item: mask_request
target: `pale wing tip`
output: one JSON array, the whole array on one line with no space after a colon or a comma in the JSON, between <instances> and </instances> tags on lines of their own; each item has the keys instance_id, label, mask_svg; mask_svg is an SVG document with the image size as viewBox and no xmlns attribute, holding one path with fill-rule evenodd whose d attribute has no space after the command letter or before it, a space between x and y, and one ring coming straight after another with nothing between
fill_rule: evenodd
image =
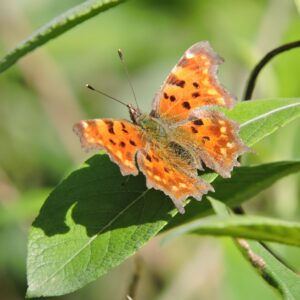
<instances>
[{"instance_id":1,"label":"pale wing tip","mask_svg":"<svg viewBox=\"0 0 300 300\"><path fill-rule=\"evenodd\" d=\"M73 132L77 134L78 136L82 136L82 134L85 128L88 126L86 122L85 121L81 121L79 122L74 124L73 127Z\"/></svg>"},{"instance_id":2,"label":"pale wing tip","mask_svg":"<svg viewBox=\"0 0 300 300\"><path fill-rule=\"evenodd\" d=\"M223 85L219 82L217 75L218 66L222 63L224 62L224 60L212 47L208 41L200 41L191 46L186 52L185 56L188 58L191 58L202 53L206 54L211 60L213 64L210 73L214 79L216 84L219 86L222 92L222 96L224 99L225 105L223 105L229 109L231 109L234 107L237 100Z\"/></svg>"},{"instance_id":3,"label":"pale wing tip","mask_svg":"<svg viewBox=\"0 0 300 300\"><path fill-rule=\"evenodd\" d=\"M179 201L175 199L174 200L172 196L171 199L176 208L180 214L184 214L185 213L185 209L183 205L182 206L182 201Z\"/></svg>"},{"instance_id":4,"label":"pale wing tip","mask_svg":"<svg viewBox=\"0 0 300 300\"><path fill-rule=\"evenodd\" d=\"M81 121L73 125L73 132L79 137L80 141L82 147L87 151L94 149L100 149L103 147L99 147L99 145L94 144L88 141L84 133L88 125L85 121Z\"/></svg>"},{"instance_id":5,"label":"pale wing tip","mask_svg":"<svg viewBox=\"0 0 300 300\"><path fill-rule=\"evenodd\" d=\"M207 40L203 40L205 41L201 41L194 44L186 51L186 55L196 55L203 52L207 54L211 57L212 57L216 64L220 64L224 62L224 59L215 51Z\"/></svg>"}]
</instances>

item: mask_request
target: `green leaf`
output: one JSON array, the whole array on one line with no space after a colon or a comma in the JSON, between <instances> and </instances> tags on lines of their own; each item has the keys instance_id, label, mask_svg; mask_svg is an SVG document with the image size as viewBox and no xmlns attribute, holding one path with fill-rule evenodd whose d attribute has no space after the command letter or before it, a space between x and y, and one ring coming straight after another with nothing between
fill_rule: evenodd
<instances>
[{"instance_id":1,"label":"green leaf","mask_svg":"<svg viewBox=\"0 0 300 300\"><path fill-rule=\"evenodd\" d=\"M107 155L95 155L80 169L75 171L52 192L44 204L38 217L31 227L29 238L27 263L28 289L27 295L31 297L61 295L75 290L94 280L135 253L138 249L161 230L171 219L176 213L170 200L162 192L153 190L146 190L144 176L130 177L129 181L123 186L125 178L120 175L119 168L108 160ZM240 119L244 122L249 122L242 128L246 131L248 126L255 130L255 124L260 128L265 128L256 134L253 143L300 115L300 101L296 100L280 100L258 101L251 103L240 103L231 113L236 120ZM207 175L208 180L213 180L217 175ZM280 121L278 123L273 117L273 113ZM285 119L280 118L281 114L285 114ZM242 137L251 139L246 135ZM255 110L249 113L249 109ZM248 121L255 118L253 122Z\"/></svg>"},{"instance_id":2,"label":"green leaf","mask_svg":"<svg viewBox=\"0 0 300 300\"><path fill-rule=\"evenodd\" d=\"M214 198L217 198L230 207L236 207L274 184L275 182L284 177L295 173L300 172L300 161L290 161L284 162L277 162L252 166L247 166L234 169L232 173L232 177L230 179L226 179L219 177L214 181L213 185L215 189ZM205 199L199 203L194 201L193 201L186 207L186 211L184 215L180 216L179 215L175 216L163 230L167 230L190 221L212 214L213 212L210 202Z\"/></svg>"},{"instance_id":3,"label":"green leaf","mask_svg":"<svg viewBox=\"0 0 300 300\"><path fill-rule=\"evenodd\" d=\"M295 4L297 8L299 15L300 13L300 0L295 0Z\"/></svg>"},{"instance_id":4,"label":"green leaf","mask_svg":"<svg viewBox=\"0 0 300 300\"><path fill-rule=\"evenodd\" d=\"M95 155L80 169L74 172L51 193L32 226L29 237L27 268L28 282L29 286L27 296L34 297L65 294L74 291L100 276L132 255L147 241L156 234L172 217L173 206L167 197L161 192L146 189L144 176L132 177L125 183L126 178L120 176L119 168L110 162L106 155Z\"/></svg>"},{"instance_id":5,"label":"green leaf","mask_svg":"<svg viewBox=\"0 0 300 300\"><path fill-rule=\"evenodd\" d=\"M269 285L273 287L282 295L283 299L296 300L299 298L300 290L300 277L281 262L277 258L273 256L269 249L267 249L265 245L259 242L253 241L248 241L241 239L236 239L235 241L238 248L244 256L251 264L260 275ZM224 204L217 200L209 196L209 200L213 207L218 207L217 214L222 217L227 216L228 218L230 214ZM298 223L294 223L296 225L291 227L296 229L300 226ZM278 221L278 224L287 223L283 221ZM285 231L281 234L286 235ZM291 226L292 223L288 222Z\"/></svg>"},{"instance_id":6,"label":"green leaf","mask_svg":"<svg viewBox=\"0 0 300 300\"><path fill-rule=\"evenodd\" d=\"M46 43L50 40L55 38L65 32L69 30L79 24L95 16L100 13L125 1L126 0L88 0L80 4L68 10L68 11L57 17L36 31L30 36L19 44L17 47L12 50L4 57L0 61L0 73L4 72L7 69L17 62L21 58L28 53L32 51L38 47Z\"/></svg>"},{"instance_id":7,"label":"green leaf","mask_svg":"<svg viewBox=\"0 0 300 300\"><path fill-rule=\"evenodd\" d=\"M300 293L300 277L295 273L288 268L283 264L276 258L260 243L255 241L251 241L239 240L237 244L239 248L245 257L252 265L267 283L273 287L282 295L282 299L289 300L298 300Z\"/></svg>"},{"instance_id":8,"label":"green leaf","mask_svg":"<svg viewBox=\"0 0 300 300\"><path fill-rule=\"evenodd\" d=\"M279 128L287 124L300 116L300 99L276 99L274 100L257 100L245 102L241 105L238 105L237 108L227 113L227 116L237 121L241 124L241 128L240 135L244 142L249 146L253 145L265 137L276 131Z\"/></svg>"},{"instance_id":9,"label":"green leaf","mask_svg":"<svg viewBox=\"0 0 300 300\"><path fill-rule=\"evenodd\" d=\"M196 221L180 226L172 231L166 238L168 240L170 239L186 233L194 233L202 235L227 236L274 242L300 247L300 224L295 222L282 221L282 220L253 216L229 216L227 212L227 216L215 216Z\"/></svg>"}]
</instances>

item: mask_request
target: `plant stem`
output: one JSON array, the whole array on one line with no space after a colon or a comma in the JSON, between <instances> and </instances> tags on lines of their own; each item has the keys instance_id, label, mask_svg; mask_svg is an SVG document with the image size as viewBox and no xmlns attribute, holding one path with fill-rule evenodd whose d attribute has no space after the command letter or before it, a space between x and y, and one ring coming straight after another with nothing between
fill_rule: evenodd
<instances>
[{"instance_id":1,"label":"plant stem","mask_svg":"<svg viewBox=\"0 0 300 300\"><path fill-rule=\"evenodd\" d=\"M295 42L288 43L280 46L274 49L267 53L253 69L249 76L243 98L244 102L245 101L251 100L254 88L255 88L256 80L260 72L269 61L276 56L286 51L291 50L291 49L300 47L300 41L293 41Z\"/></svg>"},{"instance_id":2,"label":"plant stem","mask_svg":"<svg viewBox=\"0 0 300 300\"><path fill-rule=\"evenodd\" d=\"M261 71L271 59L280 54L291 49L300 47L300 41L293 41L295 42L288 43L280 46L272 50L265 55L253 69L251 72L247 82L244 94L242 101L250 101L253 93L258 76ZM294 268L292 267L280 257L276 254L263 242L259 241L259 242L264 248L284 265L291 270L295 272ZM242 206L238 206L233 208L233 212L238 215L245 215L246 213Z\"/></svg>"}]
</instances>

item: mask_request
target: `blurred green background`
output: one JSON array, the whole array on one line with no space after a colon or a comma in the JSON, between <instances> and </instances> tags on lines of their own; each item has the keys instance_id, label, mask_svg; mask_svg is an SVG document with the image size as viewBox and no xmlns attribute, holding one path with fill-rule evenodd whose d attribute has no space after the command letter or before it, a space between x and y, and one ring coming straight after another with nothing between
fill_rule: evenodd
<instances>
[{"instance_id":1,"label":"blurred green background","mask_svg":"<svg viewBox=\"0 0 300 300\"><path fill-rule=\"evenodd\" d=\"M87 82L106 92L127 102L133 102L133 98L116 50L122 47L141 109L150 111L152 98L173 66L185 50L194 43L201 40L209 40L214 48L226 60L220 70L221 82L240 100L250 70L266 52L283 43L300 39L300 21L296 3L291 0L215 0L207 1L188 0L184 1L132 0L103 13L71 30L25 57L17 65L0 75L0 261L0 299L23 299L26 289L26 235L29 227L50 190L58 184L70 171L78 166L92 154L85 154L72 130L72 125L81 119L103 117L129 117L126 108L91 92L83 87ZM142 262L141 276L136 299L182 300L205 299L229 300L248 299L276 299L275 293L263 282L235 248L230 239L201 238L194 236L184 236L162 247L160 235L147 244L137 255ZM55 1L12 0L0 2L0 51L1 57L34 30L67 9L82 2L78 0ZM253 98L299 97L300 50L296 49L277 57L260 75ZM247 212L290 220L299 220L300 176L293 176L283 180L247 203ZM299 131L300 125L298 120L258 144L255 148L255 154L249 154L244 161L251 164L299 158L300 148ZM135 266L135 258L131 258L97 281L74 293L57 299L125 299ZM271 246L300 272L300 255L296 248L273 245Z\"/></svg>"}]
</instances>

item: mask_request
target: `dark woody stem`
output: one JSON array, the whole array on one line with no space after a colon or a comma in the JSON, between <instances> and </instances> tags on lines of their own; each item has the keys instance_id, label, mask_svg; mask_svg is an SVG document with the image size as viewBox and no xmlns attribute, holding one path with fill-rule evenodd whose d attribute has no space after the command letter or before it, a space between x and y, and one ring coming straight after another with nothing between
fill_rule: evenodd
<instances>
[{"instance_id":1,"label":"dark woody stem","mask_svg":"<svg viewBox=\"0 0 300 300\"><path fill-rule=\"evenodd\" d=\"M250 101L255 87L256 81L258 76L261 71L271 59L280 54L291 49L300 47L300 41L297 41L289 43L280 46L272 50L265 55L253 69L251 72L247 82L244 94L242 101ZM261 242L258 242L267 250L283 264L288 268L293 271L295 272L294 269L281 258L272 251L265 243ZM243 206L239 206L232 209L235 214L241 215L245 215L246 213L242 207Z\"/></svg>"},{"instance_id":2,"label":"dark woody stem","mask_svg":"<svg viewBox=\"0 0 300 300\"><path fill-rule=\"evenodd\" d=\"M293 41L295 42L288 43L280 46L274 49L267 53L253 69L249 76L244 94L243 99L243 101L246 101L251 100L254 88L255 88L256 80L259 74L264 67L271 59L280 54L286 51L296 48L300 47L300 41Z\"/></svg>"}]
</instances>

